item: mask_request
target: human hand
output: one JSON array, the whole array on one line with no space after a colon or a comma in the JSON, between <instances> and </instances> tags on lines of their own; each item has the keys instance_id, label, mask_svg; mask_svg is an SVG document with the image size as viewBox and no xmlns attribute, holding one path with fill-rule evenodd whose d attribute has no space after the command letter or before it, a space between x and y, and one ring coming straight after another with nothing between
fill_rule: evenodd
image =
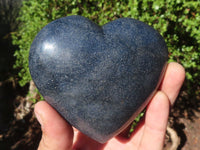
<instances>
[{"instance_id":1,"label":"human hand","mask_svg":"<svg viewBox=\"0 0 200 150\"><path fill-rule=\"evenodd\" d=\"M169 63L162 82L157 92L154 96L151 101L148 105L146 111L145 116L138 125L135 131L131 135L130 137L126 136L128 135L129 128L128 128L117 136L110 139L107 143L103 144L98 143L83 134L76 129L72 127L45 101L38 102L35 106L35 113L39 122L40 122L42 130L42 138L39 145L38 150L76 150L139 150L161 150L163 147L165 136L169 113L170 107L173 105L185 78L185 72L183 67L177 63Z\"/></svg>"}]
</instances>

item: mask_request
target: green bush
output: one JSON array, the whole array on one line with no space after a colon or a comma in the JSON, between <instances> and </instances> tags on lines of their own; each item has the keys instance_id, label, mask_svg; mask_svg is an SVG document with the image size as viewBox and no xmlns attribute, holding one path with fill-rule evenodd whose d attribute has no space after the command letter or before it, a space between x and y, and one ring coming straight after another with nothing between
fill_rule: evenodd
<instances>
[{"instance_id":1,"label":"green bush","mask_svg":"<svg viewBox=\"0 0 200 150\"><path fill-rule=\"evenodd\" d=\"M102 25L112 20L122 17L131 17L142 21L152 26L162 34L167 44L169 51L169 61L176 61L182 64L186 70L186 76L188 80L188 85L199 84L200 70L200 31L199 27L200 21L200 0L114 0L110 1L102 0L27 0L29 1L24 1L18 19L21 23L17 32L13 33L13 44L17 45L19 49L15 51L16 62L14 67L19 69L20 85L23 86L31 80L28 67L28 57L30 46L34 38L41 28L51 21L61 17L72 15L81 15L87 17L100 25Z\"/></svg>"}]
</instances>

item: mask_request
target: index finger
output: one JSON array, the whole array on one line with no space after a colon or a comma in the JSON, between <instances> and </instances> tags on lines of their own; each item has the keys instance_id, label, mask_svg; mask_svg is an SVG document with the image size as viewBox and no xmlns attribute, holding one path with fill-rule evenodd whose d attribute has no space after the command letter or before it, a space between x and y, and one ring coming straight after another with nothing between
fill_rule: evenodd
<instances>
[{"instance_id":1,"label":"index finger","mask_svg":"<svg viewBox=\"0 0 200 150\"><path fill-rule=\"evenodd\" d=\"M171 105L173 105L175 101L177 96L178 96L180 89L184 81L185 77L185 69L182 67L183 66L175 62L171 62L173 63L169 63L167 67L165 75L162 82L160 86L160 90L164 92L168 97L170 101Z\"/></svg>"}]
</instances>

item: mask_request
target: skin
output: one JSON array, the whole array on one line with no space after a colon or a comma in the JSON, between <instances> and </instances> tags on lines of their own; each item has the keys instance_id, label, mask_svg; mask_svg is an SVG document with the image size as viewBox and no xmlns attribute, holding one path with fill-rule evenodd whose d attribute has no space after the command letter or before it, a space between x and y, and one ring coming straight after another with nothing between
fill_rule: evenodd
<instances>
[{"instance_id":1,"label":"skin","mask_svg":"<svg viewBox=\"0 0 200 150\"><path fill-rule=\"evenodd\" d=\"M45 101L38 102L35 106L35 113L38 120L41 125L42 133L42 137L39 145L38 150L93 150L150 150L162 150L164 142L170 108L174 103L182 85L184 81L185 77L185 71L183 67L179 64L174 62L168 64L163 80L157 92L152 99L148 105L146 112L145 117L141 120L136 129L128 139L128 135L129 127L117 136L110 139L107 143L103 144L98 143L83 134L76 129L71 126Z\"/></svg>"}]
</instances>

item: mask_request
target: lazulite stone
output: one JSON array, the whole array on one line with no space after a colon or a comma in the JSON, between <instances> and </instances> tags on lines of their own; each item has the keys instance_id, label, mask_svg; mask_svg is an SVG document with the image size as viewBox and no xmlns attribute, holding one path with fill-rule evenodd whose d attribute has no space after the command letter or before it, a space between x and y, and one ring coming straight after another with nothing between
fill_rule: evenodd
<instances>
[{"instance_id":1,"label":"lazulite stone","mask_svg":"<svg viewBox=\"0 0 200 150\"><path fill-rule=\"evenodd\" d=\"M165 43L160 34L151 27L142 22L129 18L122 18L111 22L101 27L84 17L80 16L70 16L58 19L50 23L41 30L35 38L31 46L29 60L29 65L31 76L40 92L44 97L46 101L50 104L72 125L88 136L102 143L103 143L120 132L131 123L141 110L145 107L156 90L159 84L164 72L168 58L168 51Z\"/></svg>"}]
</instances>

